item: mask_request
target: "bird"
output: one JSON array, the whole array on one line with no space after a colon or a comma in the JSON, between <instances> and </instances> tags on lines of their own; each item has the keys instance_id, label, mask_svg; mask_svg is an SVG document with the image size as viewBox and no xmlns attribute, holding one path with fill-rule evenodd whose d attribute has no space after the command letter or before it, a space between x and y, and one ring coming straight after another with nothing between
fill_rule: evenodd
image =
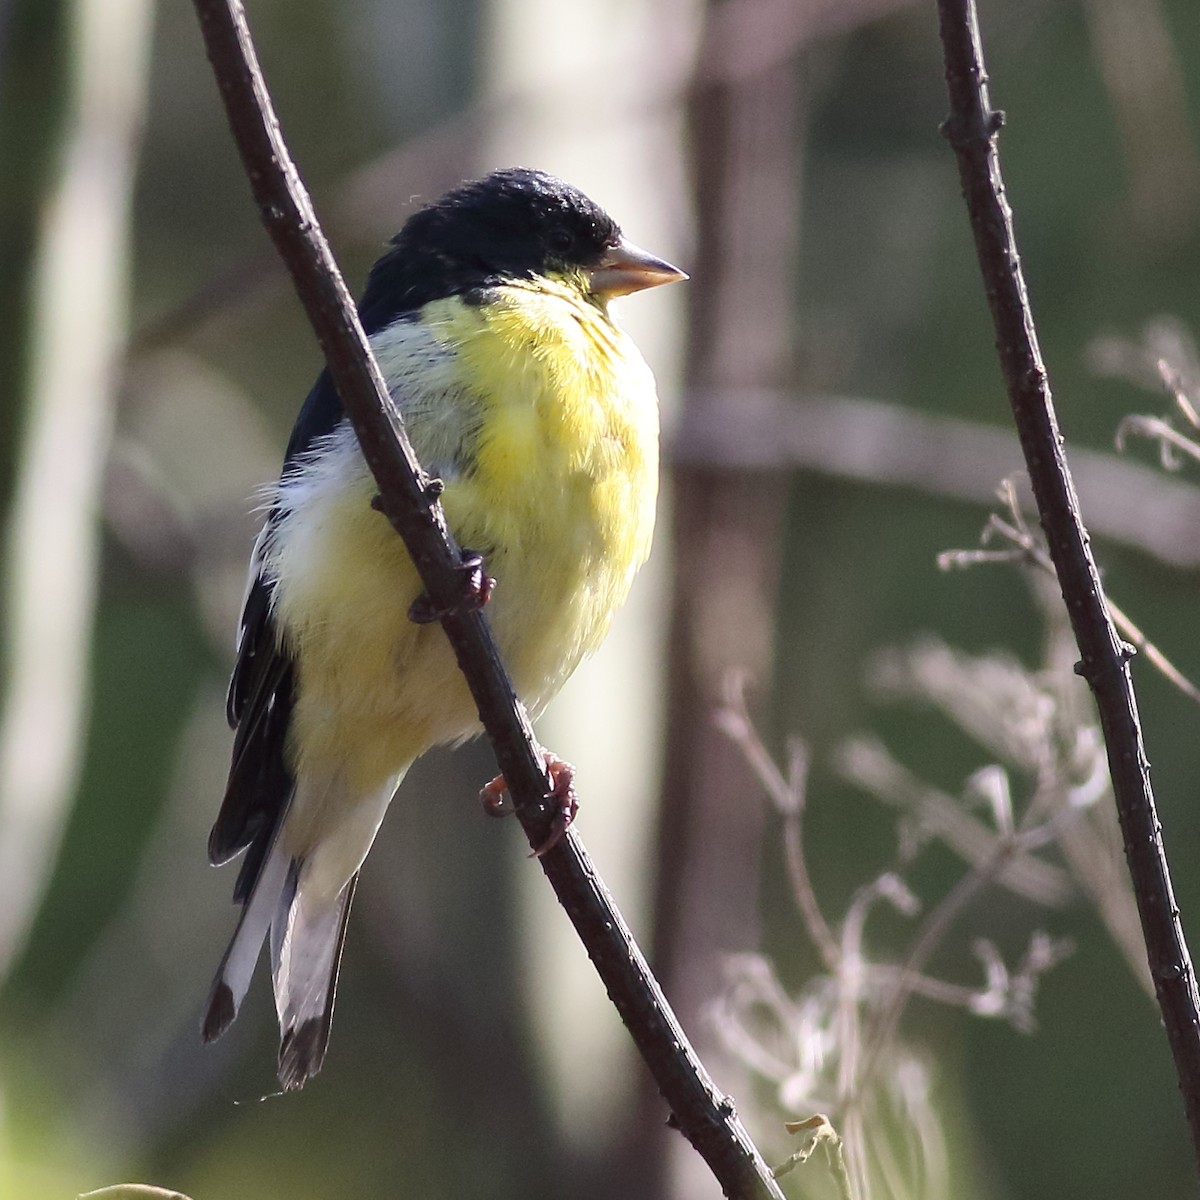
<instances>
[{"instance_id":1,"label":"bird","mask_svg":"<svg viewBox=\"0 0 1200 1200\"><path fill-rule=\"evenodd\" d=\"M518 166L462 184L412 214L370 271L357 312L422 467L438 484L448 526L478 569L476 590L520 699L535 716L601 641L650 550L658 480L658 404L652 371L609 310L614 298L688 277L627 239L616 221L586 194L548 173ZM244 852L233 895L241 916L214 979L201 1029L206 1043L220 1037L238 1013L266 942L281 1036L277 1071L284 1091L300 1088L320 1070L326 1055L343 943L358 875L393 795L413 761L434 745L457 743L479 732L478 714L407 552L377 504L376 487L326 367L305 400L287 446L280 479L263 493L264 523L253 548L226 707L234 738L227 788L208 841L209 861L218 866ZM554 838L563 833L574 809L564 812Z\"/></svg>"}]
</instances>

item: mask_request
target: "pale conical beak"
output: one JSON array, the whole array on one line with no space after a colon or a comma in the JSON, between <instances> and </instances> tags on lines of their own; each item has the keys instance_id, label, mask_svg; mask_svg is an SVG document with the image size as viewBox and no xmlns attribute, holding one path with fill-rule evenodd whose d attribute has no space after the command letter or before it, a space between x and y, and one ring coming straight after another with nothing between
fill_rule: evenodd
<instances>
[{"instance_id":1,"label":"pale conical beak","mask_svg":"<svg viewBox=\"0 0 1200 1200\"><path fill-rule=\"evenodd\" d=\"M592 294L608 299L664 284L688 279L687 274L623 238L617 244L609 249L601 260L588 274Z\"/></svg>"}]
</instances>

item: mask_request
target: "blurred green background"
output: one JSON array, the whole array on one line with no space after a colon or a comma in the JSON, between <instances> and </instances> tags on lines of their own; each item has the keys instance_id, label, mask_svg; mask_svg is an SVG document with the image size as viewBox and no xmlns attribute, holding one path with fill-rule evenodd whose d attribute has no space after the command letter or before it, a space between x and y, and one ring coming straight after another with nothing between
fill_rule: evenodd
<instances>
[{"instance_id":1,"label":"blurred green background","mask_svg":"<svg viewBox=\"0 0 1200 1200\"><path fill-rule=\"evenodd\" d=\"M209 1200L357 1197L717 1196L687 1158L515 828L484 820L473 796L493 771L486 746L432 755L411 774L363 875L325 1072L301 1094L274 1098L275 1021L262 978L225 1041L199 1046L199 1013L232 923L232 872L207 868L204 844L229 764L223 697L258 485L270 480L320 356L256 218L187 3L0 0L0 491L9 543L3 596L5 688L0 750L0 1196L46 1200L136 1178ZM810 745L808 866L831 921L896 855L897 817L838 770L840 745L870 730L911 770L949 793L997 757L929 705L895 704L869 683L876 654L929 632L972 655L1003 648L1033 672L1043 666L1046 621L1013 567L938 572L939 551L976 545L996 483L1019 468L952 155L936 131L946 107L933 3L622 0L557 6L535 0L253 0L249 14L285 132L352 287L418 200L492 167L518 161L559 171L606 203L633 237L691 272L688 294L636 297L623 312L660 379L666 425L665 507L653 561L612 642L541 725L543 739L581 767L581 832L647 948L675 929L664 983L750 1129L776 1152L789 1095L717 1037L724 955L764 951L792 990L820 969L788 892L778 823L745 771L720 801L750 840L734 879L710 878L678 816L657 816L667 702L689 670L672 629L722 631L703 615L741 536L761 550L764 594L719 612L726 626L765 621L753 669L753 705L770 749L797 733ZM1166 475L1144 443L1117 462L1113 434L1127 413L1169 409L1153 365L1162 356L1192 385L1200 305L1200 38L1192 0L1027 0L982 6L994 102L1009 114L1001 150L1039 332L1099 558L1111 593L1187 676L1199 678L1197 472ZM1058 907L986 889L945 942L933 973L974 984L971 938L987 935L1015 962L1036 927L1076 945L1041 984L1035 1033L917 1000L905 1012L902 1034L927 1073L954 1197L1194 1195L1195 1168L1159 1017L1089 901L1075 887ZM1200 930L1200 710L1139 659L1134 673L1184 927ZM788 108L762 118L787 145L760 223L713 162L739 141L712 113L770 79ZM687 474L738 479L753 510L718 572L692 573ZM734 367L696 366L712 296L756 272L762 245L762 293L730 291L726 319L782 338ZM695 888L758 915L698 939L720 954L682 963ZM907 881L929 906L961 877L963 862L944 851L921 859ZM880 962L903 958L913 922L884 917L869 947ZM712 742L713 687L694 695L696 737ZM770 390L775 406L738 408L741 387ZM824 1195L822 1181L793 1175L789 1194ZM938 1194L915 1179L875 1196ZM701 412L699 387L725 390Z\"/></svg>"}]
</instances>

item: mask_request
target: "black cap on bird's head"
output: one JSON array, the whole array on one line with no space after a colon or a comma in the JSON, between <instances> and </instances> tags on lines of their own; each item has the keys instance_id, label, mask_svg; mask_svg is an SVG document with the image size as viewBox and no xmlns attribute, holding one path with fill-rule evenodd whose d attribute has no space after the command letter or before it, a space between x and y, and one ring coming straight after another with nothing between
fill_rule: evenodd
<instances>
[{"instance_id":1,"label":"black cap on bird's head","mask_svg":"<svg viewBox=\"0 0 1200 1200\"><path fill-rule=\"evenodd\" d=\"M547 173L527 168L508 168L456 188L412 215L372 270L359 312L369 333L429 301L514 279L545 275L577 274L589 292L601 299L684 278L683 273L626 241L614 219L578 189Z\"/></svg>"},{"instance_id":2,"label":"black cap on bird's head","mask_svg":"<svg viewBox=\"0 0 1200 1200\"><path fill-rule=\"evenodd\" d=\"M583 193L555 177L539 171L519 168L498 171L480 180L463 184L412 216L394 242L408 253L436 256L445 268L475 270L499 276L517 277L568 266L591 266L622 234L615 220Z\"/></svg>"}]
</instances>

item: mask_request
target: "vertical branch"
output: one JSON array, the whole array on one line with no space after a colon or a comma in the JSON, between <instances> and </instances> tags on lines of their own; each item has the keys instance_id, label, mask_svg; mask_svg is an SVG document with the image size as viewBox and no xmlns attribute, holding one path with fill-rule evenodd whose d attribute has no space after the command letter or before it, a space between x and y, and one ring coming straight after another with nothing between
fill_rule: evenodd
<instances>
[{"instance_id":1,"label":"vertical branch","mask_svg":"<svg viewBox=\"0 0 1200 1200\"><path fill-rule=\"evenodd\" d=\"M1200 1154L1200 1006L1194 972L1175 902L1152 791L1128 662L1130 652L1114 628L1078 508L1026 292L996 146L1003 115L991 108L974 0L939 0L938 6L951 113L943 128L954 149L993 322L1002 370L1043 527L1081 657L1078 669L1093 690L1106 745L1117 809L1157 997L1175 1064L1196 1152Z\"/></svg>"},{"instance_id":2,"label":"vertical branch","mask_svg":"<svg viewBox=\"0 0 1200 1200\"><path fill-rule=\"evenodd\" d=\"M9 657L0 728L0 979L18 953L46 881L77 780L87 707L88 668L99 557L99 500L116 402L118 367L125 334L130 196L144 110L152 11L150 0L78 0L69 6L71 96L60 159L42 221L34 268L27 419L5 551L4 637Z\"/></svg>"},{"instance_id":3,"label":"vertical branch","mask_svg":"<svg viewBox=\"0 0 1200 1200\"><path fill-rule=\"evenodd\" d=\"M737 802L749 783L745 766L728 740L714 736L713 721L728 673L737 669L768 685L774 649L775 599L787 481L786 473L721 466L680 465L673 470L673 542L675 591L671 605L667 672L667 727L656 885L656 964L688 1027L699 1027L720 975L722 955L754 947L758 940L758 874L765 815L760 807ZM794 283L799 205L800 72L791 56L754 75L728 79L704 70L693 85L688 116L697 213L697 241L682 426L736 403L731 394L737 388L780 385L788 378L794 318ZM757 7L753 0L736 0L733 5L710 4L707 12L743 18ZM693 1181L677 1178L652 1194L686 1194Z\"/></svg>"}]
</instances>

